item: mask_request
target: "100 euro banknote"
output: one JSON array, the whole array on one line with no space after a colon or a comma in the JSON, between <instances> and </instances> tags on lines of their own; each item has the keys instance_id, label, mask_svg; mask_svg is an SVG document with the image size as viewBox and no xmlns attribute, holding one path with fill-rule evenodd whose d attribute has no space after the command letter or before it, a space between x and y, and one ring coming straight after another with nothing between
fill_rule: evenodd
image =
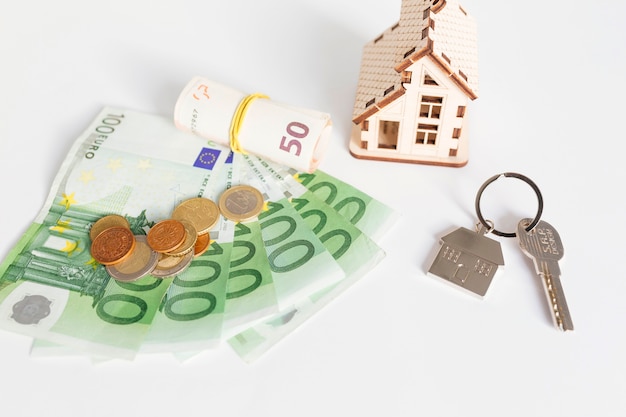
<instances>
[{"instance_id":1,"label":"100 euro banknote","mask_svg":"<svg viewBox=\"0 0 626 417\"><path fill-rule=\"evenodd\" d=\"M140 347L151 325L171 281L147 276L134 282L124 283L111 279L104 267L96 262L90 254L89 230L92 224L106 214L120 214L128 219L134 234L143 234L155 222L168 218L175 205L188 198L202 196L228 155L227 151L177 129L168 118L105 107L72 146L54 181L48 198L33 223L0 265L0 328L62 344L97 355L132 358Z\"/></svg>"},{"instance_id":2,"label":"100 euro banknote","mask_svg":"<svg viewBox=\"0 0 626 417\"><path fill-rule=\"evenodd\" d=\"M250 362L256 359L293 331L338 296L379 263L386 254L374 241L354 225L364 218L368 218L387 227L396 219L396 212L362 192L326 174L323 183L325 188L341 189L340 197L359 208L355 210L348 210L341 214L315 194L291 176L284 177L265 160L252 156L247 158L258 176L264 179L266 187L280 190L301 217L322 242L344 273L342 279L296 300L263 322L250 327L229 339L230 346L245 360ZM385 230L379 230L378 235L383 234Z\"/></svg>"}]
</instances>

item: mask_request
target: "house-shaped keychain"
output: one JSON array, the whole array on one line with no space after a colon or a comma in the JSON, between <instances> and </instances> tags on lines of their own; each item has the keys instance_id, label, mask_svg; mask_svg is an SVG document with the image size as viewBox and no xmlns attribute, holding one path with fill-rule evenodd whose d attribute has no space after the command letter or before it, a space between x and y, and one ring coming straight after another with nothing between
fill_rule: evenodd
<instances>
[{"instance_id":1,"label":"house-shaped keychain","mask_svg":"<svg viewBox=\"0 0 626 417\"><path fill-rule=\"evenodd\" d=\"M441 238L441 247L428 272L432 275L436 276L465 289L481 297L485 296L488 289L499 267L504 265L504 260L500 244L498 241L486 237L487 229L481 225L477 232L461 227Z\"/></svg>"},{"instance_id":2,"label":"house-shaped keychain","mask_svg":"<svg viewBox=\"0 0 626 417\"><path fill-rule=\"evenodd\" d=\"M430 164L461 167L468 162L467 104L478 97L478 68L477 35L475 21L455 0L402 0L400 20L364 47L353 115L353 127L349 146L351 154L357 158Z\"/></svg>"}]
</instances>

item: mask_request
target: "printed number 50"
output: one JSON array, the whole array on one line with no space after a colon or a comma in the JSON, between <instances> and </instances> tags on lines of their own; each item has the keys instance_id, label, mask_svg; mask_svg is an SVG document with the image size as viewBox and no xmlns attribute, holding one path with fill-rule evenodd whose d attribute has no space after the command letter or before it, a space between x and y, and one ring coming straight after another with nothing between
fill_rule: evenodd
<instances>
[{"instance_id":1,"label":"printed number 50","mask_svg":"<svg viewBox=\"0 0 626 417\"><path fill-rule=\"evenodd\" d=\"M298 122L292 122L287 125L286 132L292 139L288 140L288 136L283 136L280 143L279 148L289 153L293 149L295 149L295 155L299 156L301 152L302 146L301 142L297 139L302 139L306 137L309 132L309 128L305 124Z\"/></svg>"}]
</instances>

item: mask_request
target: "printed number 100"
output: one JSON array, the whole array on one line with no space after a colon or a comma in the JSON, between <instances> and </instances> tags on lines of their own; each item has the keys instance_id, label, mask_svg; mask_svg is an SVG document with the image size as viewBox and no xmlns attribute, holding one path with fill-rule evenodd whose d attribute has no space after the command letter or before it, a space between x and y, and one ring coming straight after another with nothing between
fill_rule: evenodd
<instances>
[{"instance_id":1,"label":"printed number 100","mask_svg":"<svg viewBox=\"0 0 626 417\"><path fill-rule=\"evenodd\" d=\"M299 139L303 139L307 136L309 132L309 128L305 124L298 122L290 122L286 128L286 132L290 137L284 136L283 135L280 143L279 148L289 153L291 153L293 148L295 156L299 156L301 152L302 145Z\"/></svg>"}]
</instances>

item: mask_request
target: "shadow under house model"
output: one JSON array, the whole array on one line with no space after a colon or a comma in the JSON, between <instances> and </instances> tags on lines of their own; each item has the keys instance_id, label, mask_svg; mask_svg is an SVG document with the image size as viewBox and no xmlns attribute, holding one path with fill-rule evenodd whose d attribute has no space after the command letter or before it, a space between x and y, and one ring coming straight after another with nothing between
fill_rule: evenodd
<instances>
[{"instance_id":1,"label":"shadow under house model","mask_svg":"<svg viewBox=\"0 0 626 417\"><path fill-rule=\"evenodd\" d=\"M468 143L466 110L468 102L478 97L478 66L477 33L475 21L457 2L446 0L402 0L400 21L364 46L355 102L350 147L351 154L358 158L461 167L468 163Z\"/></svg>"}]
</instances>

